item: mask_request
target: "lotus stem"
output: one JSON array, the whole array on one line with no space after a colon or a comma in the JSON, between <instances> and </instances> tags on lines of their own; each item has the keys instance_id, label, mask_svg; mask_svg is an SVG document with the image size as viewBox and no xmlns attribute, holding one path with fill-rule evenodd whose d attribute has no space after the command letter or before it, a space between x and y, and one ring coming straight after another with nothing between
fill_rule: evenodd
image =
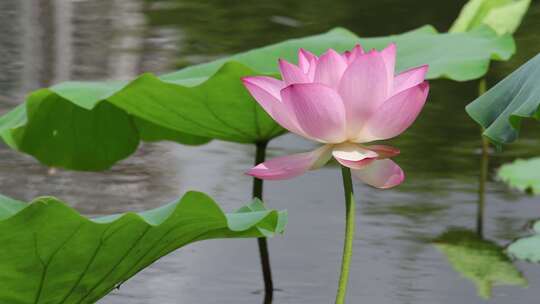
<instances>
[{"instance_id":1,"label":"lotus stem","mask_svg":"<svg viewBox=\"0 0 540 304\"><path fill-rule=\"evenodd\" d=\"M355 201L350 169L348 167L342 166L342 172L346 209L346 216L345 237L342 261L340 278L335 304L344 304L345 302L350 269L350 265L352 256L353 245L355 229Z\"/></svg>"},{"instance_id":2,"label":"lotus stem","mask_svg":"<svg viewBox=\"0 0 540 304\"><path fill-rule=\"evenodd\" d=\"M477 233L480 237L483 237L483 222L485 207L485 188L488 174L489 152L489 141L483 134L485 130L482 126L481 128L481 139L482 147L480 165L479 187L478 192L477 219L476 223ZM479 81L478 94L479 96L483 95L486 91L487 86L486 79L484 78Z\"/></svg>"},{"instance_id":3,"label":"lotus stem","mask_svg":"<svg viewBox=\"0 0 540 304\"><path fill-rule=\"evenodd\" d=\"M264 290L265 290L263 303L268 304L272 303L273 299L273 283L271 267L268 246L266 238L258 238L258 244L260 256L262 270L264 282ZM266 150L268 142L264 141L256 144L256 148L255 165L262 163L265 159L266 155ZM263 180L257 178L253 178L253 197L262 200L263 196Z\"/></svg>"}]
</instances>

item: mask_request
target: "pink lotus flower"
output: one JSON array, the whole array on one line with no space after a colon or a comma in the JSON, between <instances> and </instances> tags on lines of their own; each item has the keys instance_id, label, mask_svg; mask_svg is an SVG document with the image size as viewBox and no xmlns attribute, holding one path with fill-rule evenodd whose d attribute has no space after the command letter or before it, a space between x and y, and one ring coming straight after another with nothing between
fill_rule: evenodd
<instances>
[{"instance_id":1,"label":"pink lotus flower","mask_svg":"<svg viewBox=\"0 0 540 304\"><path fill-rule=\"evenodd\" d=\"M327 163L332 156L342 165L351 168L353 176L370 185L379 188L389 188L400 184L404 179L404 174L401 168L389 158L399 154L399 150L393 147L384 145L366 145L366 143L393 138L406 130L414 121L425 104L429 89L429 85L425 78L428 66L422 66L394 75L396 52L395 43L380 52L375 50L365 53L358 44L353 50L340 54L331 49L319 57L303 49L299 49L299 62L298 67L284 60L278 60L283 81L266 76L246 77L242 79L244 84L251 94L272 118L289 131L304 137L325 144L313 151L275 158L260 164L249 170L247 174L262 179L276 180L291 178L321 167Z\"/></svg>"}]
</instances>

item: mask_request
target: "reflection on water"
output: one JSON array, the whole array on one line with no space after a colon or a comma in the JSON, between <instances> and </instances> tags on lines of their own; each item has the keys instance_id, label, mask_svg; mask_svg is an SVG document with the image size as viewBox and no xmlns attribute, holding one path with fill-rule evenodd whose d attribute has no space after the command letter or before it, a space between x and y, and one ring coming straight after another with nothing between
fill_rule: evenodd
<instances>
[{"instance_id":1,"label":"reflection on water","mask_svg":"<svg viewBox=\"0 0 540 304\"><path fill-rule=\"evenodd\" d=\"M480 153L479 129L466 115L462 107L476 96L478 82L458 83L442 80L432 82L431 97L419 120L406 134L392 142L403 151L397 160L407 173L407 182L395 190L379 191L357 184L359 225L350 284L349 303L482 303L473 285L454 271L496 259L484 277L465 275L476 282L510 282L521 285L524 275L529 283L529 289L501 286L493 289L491 303L536 303L540 284L540 268L519 262L514 266L495 252L521 233L524 223L540 214L538 199L513 192L491 178L496 167L515 158L539 155L538 126L527 122L519 142L491 156L485 189L484 238L467 243L463 260L450 258L452 267L431 242L454 226L475 230ZM143 71L163 72L287 38L321 32L339 24L363 35L381 35L400 32L429 23L445 31L465 1L388 0L350 1L323 1L319 6L307 1L257 1L247 5L245 1L172 1L114 0L76 1L2 0L0 6L0 113L22 101L27 91L67 79L97 79L130 78ZM216 141L201 147L186 147L168 143L143 145L137 154L105 173L79 173L60 170L54 175L30 157L16 153L0 144L0 192L19 199L27 199L46 194L58 196L88 215L107 214L130 209L143 210L170 201L191 188L209 193L229 211L249 200L251 180L242 174L253 163L254 147ZM344 209L338 169L332 166L289 181L266 183L265 198L270 206L289 210L290 224L286 235L270 241L277 291L275 303L331 303L334 297L342 241ZM249 304L260 302L262 288L256 243L252 240L226 240L195 244L164 258L101 301L106 304L133 303L226 303ZM519 52L510 62L494 64L486 80L492 85L540 50L540 3L536 0L516 36ZM270 143L270 156L310 149L310 144L292 135L286 135ZM452 241L471 236L471 232L460 232ZM493 248L484 259L483 247Z\"/></svg>"},{"instance_id":2,"label":"reflection on water","mask_svg":"<svg viewBox=\"0 0 540 304\"><path fill-rule=\"evenodd\" d=\"M448 260L454 269L464 277L472 281L476 286L479 296L485 299L491 298L493 285L508 285L527 286L527 281L503 251L503 248L494 242L481 238L478 234L472 231L461 229L454 229L444 233L434 241L436 247L447 256Z\"/></svg>"}]
</instances>

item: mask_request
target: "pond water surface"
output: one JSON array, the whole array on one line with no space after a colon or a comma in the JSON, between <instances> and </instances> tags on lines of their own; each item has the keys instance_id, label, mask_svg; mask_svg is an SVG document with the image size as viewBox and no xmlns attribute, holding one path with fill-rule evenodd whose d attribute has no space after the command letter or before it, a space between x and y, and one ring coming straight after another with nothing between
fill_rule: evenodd
<instances>
[{"instance_id":1,"label":"pond water surface","mask_svg":"<svg viewBox=\"0 0 540 304\"><path fill-rule=\"evenodd\" d=\"M428 23L446 31L465 1L386 0L262 1L143 1L139 0L47 1L1 0L0 8L0 114L23 101L25 92L68 79L128 79L144 71L159 73L289 38L318 33L335 26L344 26L364 36L383 35L402 32ZM433 245L432 240L457 227L475 232L480 168L479 128L464 113L464 106L476 97L478 82L458 83L439 79L433 82L427 106L413 127L392 143L403 151L396 160L407 173L407 181L397 189L381 191L356 183L359 222L350 282L349 303L406 304L485 303L477 294L476 285L454 270L445 255ZM232 210L250 201L251 179L242 173L252 165L255 147L216 141L202 147L189 147L166 143L142 145L137 154L102 173L81 173L58 170L53 174L29 156L18 154L0 143L0 193L27 201L39 195L55 195L89 216L153 208L175 199L187 190L199 190L210 194L227 210ZM344 224L344 209L339 169L334 165L289 181L265 183L265 200L270 207L289 210L290 223L286 233L269 241L276 286L275 304L332 303L337 283ZM189 303L205 304L218 303L252 304L263 302L256 240L216 240L194 244L163 258L99 302L104 304ZM484 221L484 238L503 247L515 238L525 234L528 221L540 217L540 199L515 192L493 178L499 165L516 159L540 155L539 127L533 123L526 123L519 141L492 155L489 164ZM540 1L534 1L516 37L519 52L509 62L493 64L486 80L492 85L540 51ZM514 264L528 281L529 287L507 286L494 287L490 303L537 304L540 296L540 266L520 262ZM270 143L269 156L312 149L312 144L292 135L285 135ZM471 256L462 255L472 266L488 261L492 252L477 251Z\"/></svg>"}]
</instances>

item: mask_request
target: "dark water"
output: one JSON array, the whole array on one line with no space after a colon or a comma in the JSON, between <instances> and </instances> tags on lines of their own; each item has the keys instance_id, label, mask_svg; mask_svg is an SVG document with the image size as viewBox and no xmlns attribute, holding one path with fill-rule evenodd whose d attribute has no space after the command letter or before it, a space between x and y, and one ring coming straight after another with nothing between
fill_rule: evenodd
<instances>
[{"instance_id":1,"label":"dark water","mask_svg":"<svg viewBox=\"0 0 540 304\"><path fill-rule=\"evenodd\" d=\"M37 1L1 0L0 8L0 113L23 101L24 94L30 90L68 79L97 79L130 78L143 71L163 72L288 38L321 32L335 26L344 26L364 36L382 35L401 32L429 23L443 31L448 28L464 1L385 0L367 1L151 1L133 0L65 1L61 0ZM407 174L407 181L395 190L379 191L357 183L359 224L350 282L349 303L405 303L424 304L485 303L477 294L474 284L453 270L446 257L429 242L455 226L475 231L480 153L479 129L462 110L476 95L477 82L459 83L433 80L429 102L419 119L407 133L392 142L403 151L397 160ZM229 211L250 200L251 180L241 173L251 166L254 147L215 141L203 147L188 147L166 143L142 146L137 154L104 173L79 173L59 171L52 175L33 159L0 146L0 193L27 200L40 195L54 195L69 202L83 213L93 215L152 208L176 198L191 188L209 193ZM275 304L331 303L334 297L342 243L344 210L339 170L331 166L292 180L266 183L265 198L270 207L289 210L290 222L286 235L269 240L277 289ZM162 259L101 301L106 304L131 303L195 303L199 304L222 303L248 304L261 303L261 281L255 240L218 240L194 244ZM540 155L538 124L526 123L520 141L491 156L486 187L485 238L503 246L525 232L526 222L540 216L540 200L517 192L494 180L495 171L503 162ZM516 37L519 52L509 62L493 64L487 79L492 85L540 50L540 1L534 2ZM539 303L540 267L532 264L514 263L529 281L529 288L510 286L494 287L491 303ZM290 134L271 142L270 156L311 149L311 144ZM482 255L472 258L474 264L481 264Z\"/></svg>"}]
</instances>

